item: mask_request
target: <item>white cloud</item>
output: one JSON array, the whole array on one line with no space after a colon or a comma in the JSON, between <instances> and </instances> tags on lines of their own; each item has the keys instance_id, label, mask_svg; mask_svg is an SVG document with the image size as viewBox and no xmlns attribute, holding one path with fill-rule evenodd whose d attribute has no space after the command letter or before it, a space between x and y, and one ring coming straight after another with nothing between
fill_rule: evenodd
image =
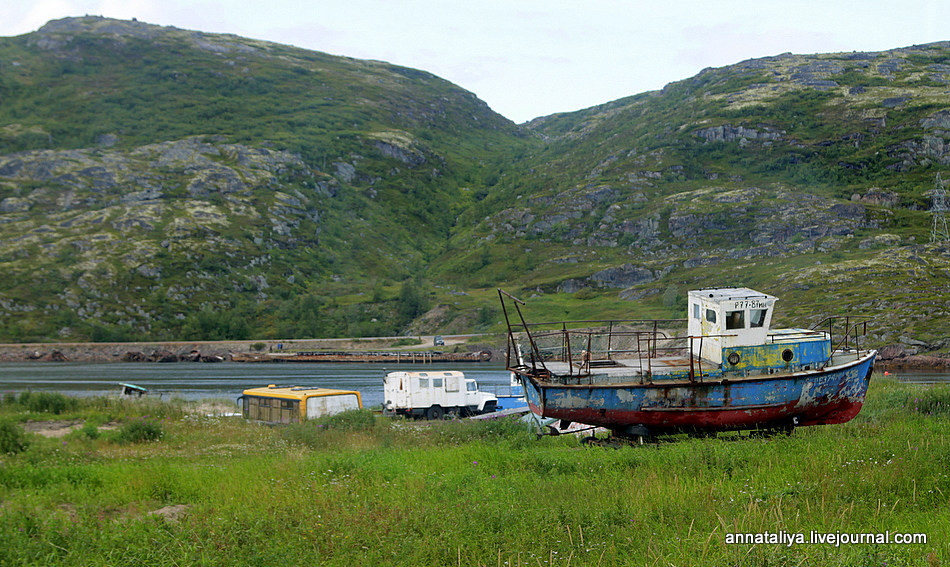
<instances>
[{"instance_id":1,"label":"white cloud","mask_svg":"<svg viewBox=\"0 0 950 567\"><path fill-rule=\"evenodd\" d=\"M0 8L0 18L3 22L4 35L21 35L37 29L50 20L58 19L71 14L75 4L67 0L40 0L32 3L9 2L4 8Z\"/></svg>"}]
</instances>

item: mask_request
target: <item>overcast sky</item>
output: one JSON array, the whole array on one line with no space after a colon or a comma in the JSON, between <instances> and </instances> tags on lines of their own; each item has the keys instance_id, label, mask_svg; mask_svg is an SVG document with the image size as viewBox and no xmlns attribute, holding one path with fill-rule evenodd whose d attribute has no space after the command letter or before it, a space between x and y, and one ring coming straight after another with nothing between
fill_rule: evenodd
<instances>
[{"instance_id":1,"label":"overcast sky","mask_svg":"<svg viewBox=\"0 0 950 567\"><path fill-rule=\"evenodd\" d=\"M434 73L476 94L497 112L519 123L541 115L577 110L646 91L662 88L665 84L693 76L705 67L720 67L748 59L785 53L819 53L849 51L875 51L950 39L950 1L926 0L911 3L888 0L511 0L254 0L0 0L0 37L33 32L49 20L90 14L209 32L230 33L356 58L381 60Z\"/></svg>"}]
</instances>

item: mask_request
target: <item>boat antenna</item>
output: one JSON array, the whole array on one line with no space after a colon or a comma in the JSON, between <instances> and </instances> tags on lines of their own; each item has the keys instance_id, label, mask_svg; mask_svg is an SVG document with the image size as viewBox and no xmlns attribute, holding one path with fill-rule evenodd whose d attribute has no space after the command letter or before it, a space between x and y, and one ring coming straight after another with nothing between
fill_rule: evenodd
<instances>
[{"instance_id":1,"label":"boat antenna","mask_svg":"<svg viewBox=\"0 0 950 567\"><path fill-rule=\"evenodd\" d=\"M511 324L509 318L504 297L506 296L512 300L521 322L521 326L528 338L532 353L532 366L536 367L536 362L540 361L543 369L547 370L544 364L528 326L520 309L519 304L525 305L527 303L519 299L499 288L497 289L508 329L508 337L507 360L510 367L511 353L511 347L515 342Z\"/></svg>"}]
</instances>

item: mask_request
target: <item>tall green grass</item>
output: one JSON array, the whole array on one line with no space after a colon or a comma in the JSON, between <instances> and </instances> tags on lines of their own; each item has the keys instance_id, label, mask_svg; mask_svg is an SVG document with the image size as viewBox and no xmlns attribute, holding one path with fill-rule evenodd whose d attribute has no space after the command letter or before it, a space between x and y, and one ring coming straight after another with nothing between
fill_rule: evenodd
<instances>
[{"instance_id":1,"label":"tall green grass","mask_svg":"<svg viewBox=\"0 0 950 567\"><path fill-rule=\"evenodd\" d=\"M124 444L77 434L67 440L35 438L23 453L5 457L0 473L1 564L98 565L114 564L341 565L603 566L612 565L937 565L950 561L950 448L947 413L938 410L950 395L946 386L916 386L874 379L863 413L847 425L800 428L790 436L765 439L736 436L668 440L657 444L615 449L585 447L571 436L540 438L517 421L416 423L357 412L288 427L267 427L184 412L161 421L166 435L151 444ZM726 545L726 533L812 532L927 533L926 545ZM174 505L184 506L182 517L170 520L150 513Z\"/></svg>"}]
</instances>

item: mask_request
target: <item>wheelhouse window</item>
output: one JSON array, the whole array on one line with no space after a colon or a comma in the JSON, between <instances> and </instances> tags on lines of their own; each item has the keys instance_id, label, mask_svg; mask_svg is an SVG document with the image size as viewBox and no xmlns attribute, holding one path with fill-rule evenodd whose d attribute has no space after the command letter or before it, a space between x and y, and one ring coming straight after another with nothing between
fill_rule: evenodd
<instances>
[{"instance_id":1,"label":"wheelhouse window","mask_svg":"<svg viewBox=\"0 0 950 567\"><path fill-rule=\"evenodd\" d=\"M750 328L759 328L763 327L766 319L767 309L751 309L750 312Z\"/></svg>"},{"instance_id":2,"label":"wheelhouse window","mask_svg":"<svg viewBox=\"0 0 950 567\"><path fill-rule=\"evenodd\" d=\"M701 312L700 305L698 304L693 304L692 315L693 319L700 319L701 317Z\"/></svg>"},{"instance_id":3,"label":"wheelhouse window","mask_svg":"<svg viewBox=\"0 0 950 567\"><path fill-rule=\"evenodd\" d=\"M716 311L712 309L706 309L706 320L711 323L715 323L717 322Z\"/></svg>"},{"instance_id":4,"label":"wheelhouse window","mask_svg":"<svg viewBox=\"0 0 950 567\"><path fill-rule=\"evenodd\" d=\"M745 329L745 313L744 309L739 311L726 312L726 329Z\"/></svg>"}]
</instances>

